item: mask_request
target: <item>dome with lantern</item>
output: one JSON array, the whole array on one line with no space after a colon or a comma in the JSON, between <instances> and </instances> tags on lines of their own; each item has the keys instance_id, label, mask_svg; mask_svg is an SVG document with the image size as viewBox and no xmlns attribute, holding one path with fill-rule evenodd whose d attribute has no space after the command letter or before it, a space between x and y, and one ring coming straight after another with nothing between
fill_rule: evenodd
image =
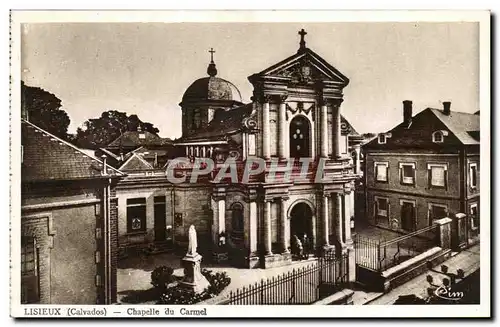
<instances>
[{"instance_id":1,"label":"dome with lantern","mask_svg":"<svg viewBox=\"0 0 500 327\"><path fill-rule=\"evenodd\" d=\"M210 51L212 55L210 64L208 66L207 71L208 77L204 77L196 80L186 90L182 98L181 106L185 106L187 104L207 102L214 103L219 103L224 106L229 106L229 107L241 105L242 101L241 94L237 87L231 82L216 76L217 74L217 69L213 59L213 50Z\"/></svg>"}]
</instances>

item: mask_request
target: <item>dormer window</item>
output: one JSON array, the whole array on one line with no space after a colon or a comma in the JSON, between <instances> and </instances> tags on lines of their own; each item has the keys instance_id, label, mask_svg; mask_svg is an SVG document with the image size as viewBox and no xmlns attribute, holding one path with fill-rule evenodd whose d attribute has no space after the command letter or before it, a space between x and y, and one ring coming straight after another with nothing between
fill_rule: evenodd
<instances>
[{"instance_id":1,"label":"dormer window","mask_svg":"<svg viewBox=\"0 0 500 327\"><path fill-rule=\"evenodd\" d=\"M386 135L384 134L379 134L378 139L378 143L381 144L386 144Z\"/></svg>"},{"instance_id":2,"label":"dormer window","mask_svg":"<svg viewBox=\"0 0 500 327\"><path fill-rule=\"evenodd\" d=\"M443 138L443 133L441 131L437 131L432 134L432 141L435 143L443 143L444 137Z\"/></svg>"}]
</instances>

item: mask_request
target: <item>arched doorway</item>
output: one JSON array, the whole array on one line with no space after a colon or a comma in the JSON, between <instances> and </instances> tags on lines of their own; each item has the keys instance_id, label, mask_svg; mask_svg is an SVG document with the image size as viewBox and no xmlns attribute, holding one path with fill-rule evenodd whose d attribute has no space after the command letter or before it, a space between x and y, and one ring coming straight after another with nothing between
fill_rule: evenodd
<instances>
[{"instance_id":1,"label":"arched doorway","mask_svg":"<svg viewBox=\"0 0 500 327\"><path fill-rule=\"evenodd\" d=\"M289 135L290 141L290 156L293 158L310 157L310 124L307 118L303 116L295 116L290 123Z\"/></svg>"},{"instance_id":2,"label":"arched doorway","mask_svg":"<svg viewBox=\"0 0 500 327\"><path fill-rule=\"evenodd\" d=\"M312 225L313 213L310 207L307 203L302 202L294 205L290 213L290 244L294 244L294 238L296 235L305 248L307 246L309 251L313 250L314 245L313 242L313 234Z\"/></svg>"}]
</instances>

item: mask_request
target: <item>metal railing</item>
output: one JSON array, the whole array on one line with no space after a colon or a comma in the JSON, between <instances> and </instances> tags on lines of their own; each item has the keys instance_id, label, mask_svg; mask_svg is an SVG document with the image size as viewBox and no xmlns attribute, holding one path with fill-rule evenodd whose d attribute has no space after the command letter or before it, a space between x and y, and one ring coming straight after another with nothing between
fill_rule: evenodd
<instances>
[{"instance_id":1,"label":"metal railing","mask_svg":"<svg viewBox=\"0 0 500 327\"><path fill-rule=\"evenodd\" d=\"M438 225L433 225L405 235L404 235L388 241L371 239L362 235L358 234L355 239L356 255L356 264L362 267L370 269L379 272L384 271L416 256L439 244L438 235Z\"/></svg>"},{"instance_id":2,"label":"metal railing","mask_svg":"<svg viewBox=\"0 0 500 327\"><path fill-rule=\"evenodd\" d=\"M225 304L232 305L276 305L299 304L311 304L325 297L334 293L343 287L348 280L348 256L343 256L338 258L331 256L320 258L315 262L301 268L295 269L281 275L267 279L263 279L255 284L230 292L229 299Z\"/></svg>"}]
</instances>

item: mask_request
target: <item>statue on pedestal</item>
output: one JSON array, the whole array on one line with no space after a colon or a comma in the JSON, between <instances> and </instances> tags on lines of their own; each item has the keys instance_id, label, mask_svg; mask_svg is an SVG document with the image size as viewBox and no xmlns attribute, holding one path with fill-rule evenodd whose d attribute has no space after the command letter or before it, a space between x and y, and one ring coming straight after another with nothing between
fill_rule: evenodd
<instances>
[{"instance_id":1,"label":"statue on pedestal","mask_svg":"<svg viewBox=\"0 0 500 327\"><path fill-rule=\"evenodd\" d=\"M193 289L194 293L200 293L204 291L209 285L209 283L205 277L201 273L201 265L200 265L202 257L201 255L197 253L197 237L195 227L191 225L188 232L189 240L188 250L185 257L182 260L182 265L184 268L184 277L180 284L181 286Z\"/></svg>"}]
</instances>

